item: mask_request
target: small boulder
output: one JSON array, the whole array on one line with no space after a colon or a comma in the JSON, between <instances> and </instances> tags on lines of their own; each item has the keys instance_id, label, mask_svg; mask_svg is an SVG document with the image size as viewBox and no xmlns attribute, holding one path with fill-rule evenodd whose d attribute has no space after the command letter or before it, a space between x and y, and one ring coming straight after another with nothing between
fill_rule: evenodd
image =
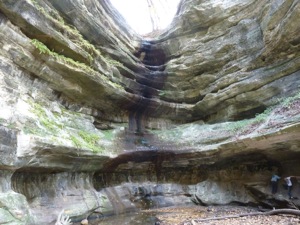
<instances>
[{"instance_id":1,"label":"small boulder","mask_svg":"<svg viewBox=\"0 0 300 225\"><path fill-rule=\"evenodd\" d=\"M85 219L81 221L81 225L88 225L88 221L89 220Z\"/></svg>"}]
</instances>

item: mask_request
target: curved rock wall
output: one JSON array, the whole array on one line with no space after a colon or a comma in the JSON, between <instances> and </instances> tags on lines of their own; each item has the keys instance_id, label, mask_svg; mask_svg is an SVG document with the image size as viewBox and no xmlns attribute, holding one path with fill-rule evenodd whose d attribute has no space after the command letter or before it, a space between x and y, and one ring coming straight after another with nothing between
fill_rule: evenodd
<instances>
[{"instance_id":1,"label":"curved rock wall","mask_svg":"<svg viewBox=\"0 0 300 225\"><path fill-rule=\"evenodd\" d=\"M298 92L299 86L297 79L299 75L299 29L297 15L300 9L298 1L209 1L182 1L177 16L170 27L161 37L161 44L169 55L170 60L167 65L166 71L170 74L167 79L162 99L171 102L186 103L192 106L191 115L191 120L200 119L211 122L237 120L254 117L256 113L261 113L268 107L277 103L277 98L285 98Z\"/></svg>"},{"instance_id":2,"label":"curved rock wall","mask_svg":"<svg viewBox=\"0 0 300 225\"><path fill-rule=\"evenodd\" d=\"M271 174L276 171L282 176L299 175L300 130L299 61L299 1L287 0L260 1L256 0L221 1L183 0L172 24L156 38L143 38L130 29L108 1L4 0L0 2L0 217L0 223L23 224L53 224L61 210L75 222L90 215L98 216L102 213L109 215L147 208L186 204L258 204L269 207L289 206L285 191L280 189L278 195L270 196L269 182ZM149 53L143 47L142 43L149 43L153 51Z\"/></svg>"}]
</instances>

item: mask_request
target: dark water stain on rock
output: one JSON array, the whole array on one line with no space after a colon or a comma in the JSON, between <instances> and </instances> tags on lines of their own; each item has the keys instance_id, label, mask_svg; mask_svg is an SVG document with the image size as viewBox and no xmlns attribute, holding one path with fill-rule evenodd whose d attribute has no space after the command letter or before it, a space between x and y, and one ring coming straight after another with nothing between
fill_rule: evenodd
<instances>
[{"instance_id":1,"label":"dark water stain on rock","mask_svg":"<svg viewBox=\"0 0 300 225\"><path fill-rule=\"evenodd\" d=\"M129 131L138 134L143 134L145 129L144 122L153 113L151 105L153 101L150 100L158 95L158 90L161 90L163 88L166 77L165 68L166 57L164 51L153 44L149 41L142 41L140 49L134 54L141 62L144 66L139 68L136 72L137 76L136 82L140 85L140 88L137 99L132 105L128 106L129 116Z\"/></svg>"},{"instance_id":2,"label":"dark water stain on rock","mask_svg":"<svg viewBox=\"0 0 300 225\"><path fill-rule=\"evenodd\" d=\"M95 174L94 179L95 188L100 189L103 184L109 185L113 182L113 178L112 174L119 173L126 174L126 170L128 172L127 176L129 176L130 172L133 170L138 173L139 172L137 168L131 168L131 164L138 164L145 163L149 164L147 169L143 168L141 173L150 173L155 175L157 180L161 180L162 170L162 165L164 161L170 161L175 157L175 153L171 151L166 151L149 150L143 151L130 152L122 154L106 163L101 170ZM121 172L119 169L120 165L122 167ZM102 177L100 182L99 177Z\"/></svg>"}]
</instances>

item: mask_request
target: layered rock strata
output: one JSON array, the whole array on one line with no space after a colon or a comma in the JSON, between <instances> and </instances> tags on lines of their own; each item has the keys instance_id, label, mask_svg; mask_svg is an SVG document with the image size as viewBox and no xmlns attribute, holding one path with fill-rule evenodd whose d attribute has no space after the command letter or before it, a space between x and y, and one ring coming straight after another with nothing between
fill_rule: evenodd
<instances>
[{"instance_id":1,"label":"layered rock strata","mask_svg":"<svg viewBox=\"0 0 300 225\"><path fill-rule=\"evenodd\" d=\"M3 0L0 4L0 202L0 223L15 224L54 224L61 210L75 222L85 218L129 212L146 208L188 204L253 204L269 207L290 207L286 191L281 188L276 195L270 196L269 182L271 174L276 171L282 176L299 175L300 133L299 59L300 35L299 24L300 3L296 0L253 0L221 1L183 0L171 25L156 38L141 37L131 30L119 13L111 6L109 1ZM293 194L298 195L296 188Z\"/></svg>"}]
</instances>

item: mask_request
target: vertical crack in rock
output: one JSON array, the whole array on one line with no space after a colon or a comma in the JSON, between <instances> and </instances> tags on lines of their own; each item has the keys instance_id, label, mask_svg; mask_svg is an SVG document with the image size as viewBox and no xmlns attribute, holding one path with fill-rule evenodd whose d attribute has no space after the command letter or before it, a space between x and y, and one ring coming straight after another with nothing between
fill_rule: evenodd
<instances>
[{"instance_id":1,"label":"vertical crack in rock","mask_svg":"<svg viewBox=\"0 0 300 225\"><path fill-rule=\"evenodd\" d=\"M165 54L163 50L158 48L152 43L149 41L142 41L140 49L134 55L139 58L144 65L140 70L135 72L139 75L137 81L141 86L139 93L138 93L140 97L138 99L133 105L129 107L129 132L132 133L133 132L138 135L143 135L145 128L145 122L148 116L150 116L152 112L151 103L150 99L155 97L157 95L157 91L163 88L165 76L164 69L165 71Z\"/></svg>"}]
</instances>

